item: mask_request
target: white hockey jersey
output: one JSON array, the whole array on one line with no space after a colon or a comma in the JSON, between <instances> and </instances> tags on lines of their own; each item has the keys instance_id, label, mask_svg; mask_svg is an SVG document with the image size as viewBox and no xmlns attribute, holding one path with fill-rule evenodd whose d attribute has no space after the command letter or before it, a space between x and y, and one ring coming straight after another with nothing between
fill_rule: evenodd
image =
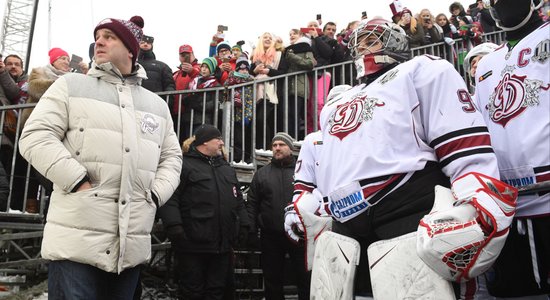
<instances>
[{"instance_id":1,"label":"white hockey jersey","mask_svg":"<svg viewBox=\"0 0 550 300\"><path fill-rule=\"evenodd\" d=\"M493 52L483 57L478 66L476 73L476 91L475 100L486 121L498 161L501 179L508 184L518 187L550 180L550 26L548 22L521 40L509 51L507 46L503 45ZM516 216L550 215L550 192L519 197L517 207Z\"/></svg>"},{"instance_id":2,"label":"white hockey jersey","mask_svg":"<svg viewBox=\"0 0 550 300\"><path fill-rule=\"evenodd\" d=\"M315 173L317 187L325 197L332 216L342 223L365 211L367 207L376 203L408 180L415 171L422 170L428 161L438 161L444 173L453 180L466 173L475 171L498 179L496 158L490 143L489 133L482 116L476 109L468 93L464 81L448 62L432 56L420 56L393 68L369 85L361 84L345 92L326 104L321 113L321 121L323 148L319 153L321 165Z\"/></svg>"},{"instance_id":3,"label":"white hockey jersey","mask_svg":"<svg viewBox=\"0 0 550 300\"><path fill-rule=\"evenodd\" d=\"M322 135L321 131L317 131L311 133L306 136L302 144L299 155L297 159L294 177L294 198L298 196L302 192L306 191L311 192L317 187L316 178L316 171L320 166L318 159L323 143L322 140Z\"/></svg>"}]
</instances>

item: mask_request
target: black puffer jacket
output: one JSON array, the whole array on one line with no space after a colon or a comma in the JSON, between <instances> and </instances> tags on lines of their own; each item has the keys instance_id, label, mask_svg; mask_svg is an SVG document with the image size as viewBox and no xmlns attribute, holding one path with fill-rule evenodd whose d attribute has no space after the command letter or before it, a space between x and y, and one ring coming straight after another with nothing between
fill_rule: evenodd
<instances>
[{"instance_id":1,"label":"black puffer jacket","mask_svg":"<svg viewBox=\"0 0 550 300\"><path fill-rule=\"evenodd\" d=\"M263 232L284 234L284 208L292 201L293 191L293 181L295 165L295 158L289 162L284 163L280 161L274 160L269 164L263 167L256 172L251 183L250 190L247 196L247 209L252 226L252 231L259 227Z\"/></svg>"},{"instance_id":2,"label":"black puffer jacket","mask_svg":"<svg viewBox=\"0 0 550 300\"><path fill-rule=\"evenodd\" d=\"M142 82L142 86L150 91L154 92L171 91L175 90L175 83L172 75L172 71L168 65L163 62L157 60L152 50L145 51L141 49L138 56L138 63L142 65L146 71L148 79L143 81Z\"/></svg>"},{"instance_id":3,"label":"black puffer jacket","mask_svg":"<svg viewBox=\"0 0 550 300\"><path fill-rule=\"evenodd\" d=\"M206 253L224 253L230 251L236 242L239 227L250 227L240 188L234 169L221 156L212 158L202 155L193 145L189 151L183 154L183 159L180 185L167 203L159 209L159 214L166 228L177 225L182 225L185 233L185 240L179 244L183 245L179 251L183 252Z\"/></svg>"}]
</instances>

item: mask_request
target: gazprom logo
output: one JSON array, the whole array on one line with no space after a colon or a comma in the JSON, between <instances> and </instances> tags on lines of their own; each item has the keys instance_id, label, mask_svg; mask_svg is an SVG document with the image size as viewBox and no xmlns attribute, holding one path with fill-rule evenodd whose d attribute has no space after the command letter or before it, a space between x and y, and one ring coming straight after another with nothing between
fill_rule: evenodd
<instances>
[{"instance_id":1,"label":"gazprom logo","mask_svg":"<svg viewBox=\"0 0 550 300\"><path fill-rule=\"evenodd\" d=\"M337 219L349 217L363 210L368 207L368 203L363 201L362 190L357 192L349 195L341 199L332 202L329 207L332 215Z\"/></svg>"}]
</instances>

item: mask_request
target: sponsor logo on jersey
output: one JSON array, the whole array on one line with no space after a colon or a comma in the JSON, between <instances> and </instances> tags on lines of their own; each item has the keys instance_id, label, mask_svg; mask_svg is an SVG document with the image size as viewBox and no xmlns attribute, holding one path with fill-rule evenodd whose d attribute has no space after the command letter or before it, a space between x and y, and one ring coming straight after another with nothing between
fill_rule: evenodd
<instances>
[{"instance_id":1,"label":"sponsor logo on jersey","mask_svg":"<svg viewBox=\"0 0 550 300\"><path fill-rule=\"evenodd\" d=\"M505 127L507 123L519 115L528 107L535 106L540 103L539 96L540 89L547 90L550 88L550 84L543 85L543 81L526 79L527 76L519 76L514 74L506 73L493 92L490 97L489 102L486 107L489 111L489 115L492 121Z\"/></svg>"},{"instance_id":2,"label":"sponsor logo on jersey","mask_svg":"<svg viewBox=\"0 0 550 300\"><path fill-rule=\"evenodd\" d=\"M337 219L349 217L353 215L356 215L361 212L369 206L367 202L363 199L362 191L359 191L352 194L346 196L342 198L331 202L329 208L332 215Z\"/></svg>"},{"instance_id":3,"label":"sponsor logo on jersey","mask_svg":"<svg viewBox=\"0 0 550 300\"><path fill-rule=\"evenodd\" d=\"M385 103L376 98L368 98L366 92L361 92L356 95L352 96L350 101L338 105L330 117L328 122L329 124L329 134L338 137L341 141L348 135L356 130L364 122L372 119L373 117L374 108L377 107L384 106Z\"/></svg>"},{"instance_id":4,"label":"sponsor logo on jersey","mask_svg":"<svg viewBox=\"0 0 550 300\"><path fill-rule=\"evenodd\" d=\"M148 133L152 134L157 130L158 130L160 126L159 122L156 121L153 115L147 113L142 117L141 122L141 131L144 133Z\"/></svg>"},{"instance_id":5,"label":"sponsor logo on jersey","mask_svg":"<svg viewBox=\"0 0 550 300\"><path fill-rule=\"evenodd\" d=\"M550 56L550 39L547 39L542 41L536 46L534 55L531 59L535 62L541 63L545 63L548 59Z\"/></svg>"},{"instance_id":6,"label":"sponsor logo on jersey","mask_svg":"<svg viewBox=\"0 0 550 300\"><path fill-rule=\"evenodd\" d=\"M502 179L502 181L512 186L517 187L526 186L535 183L535 181L533 177L529 176L529 177L516 178L506 179Z\"/></svg>"}]
</instances>

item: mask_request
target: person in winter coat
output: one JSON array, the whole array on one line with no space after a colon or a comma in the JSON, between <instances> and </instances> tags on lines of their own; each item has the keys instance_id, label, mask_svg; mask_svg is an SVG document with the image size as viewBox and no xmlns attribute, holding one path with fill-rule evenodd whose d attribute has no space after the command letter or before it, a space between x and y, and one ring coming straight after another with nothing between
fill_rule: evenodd
<instances>
[{"instance_id":1,"label":"person in winter coat","mask_svg":"<svg viewBox=\"0 0 550 300\"><path fill-rule=\"evenodd\" d=\"M425 37L424 29L421 23L414 17L412 13L408 8L404 8L401 12L393 16L395 23L399 25L405 32L409 40L409 48L412 49L424 45L425 43L424 39Z\"/></svg>"},{"instance_id":2,"label":"person in winter coat","mask_svg":"<svg viewBox=\"0 0 550 300\"><path fill-rule=\"evenodd\" d=\"M234 152L233 160L237 162L242 160L248 163L251 161L252 129L252 121L254 105L253 88L252 84L236 88L233 90L233 102L234 120L235 124L234 129ZM233 85L242 84L254 81L254 77L249 72L250 64L244 56L237 59L236 70L229 73L229 78L225 81L224 86L229 87Z\"/></svg>"},{"instance_id":3,"label":"person in winter coat","mask_svg":"<svg viewBox=\"0 0 550 300\"><path fill-rule=\"evenodd\" d=\"M309 299L309 276L305 269L304 244L296 244L286 237L284 229L284 208L292 201L293 191L294 170L297 162L291 153L294 149L293 140L287 133L279 132L273 137L272 144L273 157L271 163L258 170L254 175L247 198L247 209L252 226L251 234L257 236L257 230L260 229L261 264L264 277L266 300L278 300L284 298L283 286L284 282L285 254L290 255L292 272L296 273L299 299ZM249 241L254 238L250 236Z\"/></svg>"},{"instance_id":4,"label":"person in winter coat","mask_svg":"<svg viewBox=\"0 0 550 300\"><path fill-rule=\"evenodd\" d=\"M26 123L19 141L20 152L39 172L54 183L41 249L41 256L48 261L48 294L51 299L77 299L85 295L91 299L131 299L135 290L141 265L151 258L151 232L157 208L166 202L178 186L182 155L167 105L161 98L141 86L145 73L142 67L136 63L142 31L133 22L109 18L100 22L94 30L95 44L95 60L88 74L67 74L56 80L44 94Z\"/></svg>"},{"instance_id":5,"label":"person in winter coat","mask_svg":"<svg viewBox=\"0 0 550 300\"><path fill-rule=\"evenodd\" d=\"M31 73L28 80L28 97L25 103L38 103L40 99L49 87L60 77L70 72L70 63L69 54L64 50L60 48L53 48L48 51L50 63L42 67L32 69ZM33 177L37 177L42 185L45 189L46 195L50 196L53 189L53 184L33 168L31 172ZM26 210L32 213L38 213L39 204L38 199L31 197L27 197ZM20 119L23 127L33 110L31 107L23 110ZM36 183L29 186L29 191L28 195L36 195L38 191ZM83 62L81 67L84 67L87 71L87 64ZM31 183L35 181L32 179Z\"/></svg>"},{"instance_id":6,"label":"person in winter coat","mask_svg":"<svg viewBox=\"0 0 550 300\"><path fill-rule=\"evenodd\" d=\"M191 45L184 44L179 47L179 58L180 64L177 68L177 71L173 73L173 78L175 82L175 86L176 90L188 90L190 84L196 77L200 75L200 71L201 65L196 58ZM183 100L189 94L175 95L173 103L171 106L172 116L175 125L176 131L179 135L181 137L185 129L185 122L182 121L180 116L184 112L185 108L183 105ZM183 142L184 138L180 138L180 142Z\"/></svg>"},{"instance_id":7,"label":"person in winter coat","mask_svg":"<svg viewBox=\"0 0 550 300\"><path fill-rule=\"evenodd\" d=\"M218 70L217 60L211 56L207 58L203 59L200 70L200 75L196 77L189 85L189 90L196 90L197 91L184 98L182 103L185 108L182 118L183 128L183 132L180 132L180 139L186 139L191 136L194 131L202 124L214 124L214 118L216 106L216 97L215 92L210 91L201 92L197 90L213 88L221 86L215 74Z\"/></svg>"},{"instance_id":8,"label":"person in winter coat","mask_svg":"<svg viewBox=\"0 0 550 300\"><path fill-rule=\"evenodd\" d=\"M235 171L224 158L222 151L224 144L219 130L211 125L203 124L196 131L194 136L184 142L181 182L176 191L165 206L160 209L159 213L168 236L176 253L176 267L179 271L178 288L183 299L222 299L226 286L232 284L227 281L233 274L233 249L239 237L248 237L249 222L240 188Z\"/></svg>"},{"instance_id":9,"label":"person in winter coat","mask_svg":"<svg viewBox=\"0 0 550 300\"><path fill-rule=\"evenodd\" d=\"M300 130L300 123L306 121L302 119L305 106L306 92L310 90L308 75L304 74L299 74L296 79L289 80L288 94L288 133L295 138L301 137L306 135ZM286 48L283 55L287 65L287 73L291 73L301 71L310 71L316 66L317 62L314 57L310 39L300 35L300 31L293 28L290 32L291 45ZM283 124L282 118L278 124ZM279 108L280 111L284 111L284 108ZM282 117L282 115L277 116Z\"/></svg>"},{"instance_id":10,"label":"person in winter coat","mask_svg":"<svg viewBox=\"0 0 550 300\"><path fill-rule=\"evenodd\" d=\"M147 74L147 78L142 82L142 86L150 91L154 92L175 91L175 84L170 67L162 61L157 60L153 50L154 37L144 35L140 43L140 49L138 57L138 63L142 65Z\"/></svg>"}]
</instances>

